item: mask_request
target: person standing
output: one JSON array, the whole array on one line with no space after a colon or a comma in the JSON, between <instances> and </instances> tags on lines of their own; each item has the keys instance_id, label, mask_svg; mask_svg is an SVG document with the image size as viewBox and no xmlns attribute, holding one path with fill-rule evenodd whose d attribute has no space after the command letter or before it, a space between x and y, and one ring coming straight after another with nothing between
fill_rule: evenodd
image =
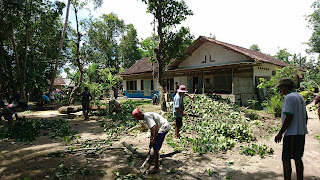
<instances>
[{"instance_id":1,"label":"person standing","mask_svg":"<svg viewBox=\"0 0 320 180\"><path fill-rule=\"evenodd\" d=\"M13 91L10 89L8 92L7 99L7 103L10 104L14 103L15 100Z\"/></svg>"},{"instance_id":2,"label":"person standing","mask_svg":"<svg viewBox=\"0 0 320 180\"><path fill-rule=\"evenodd\" d=\"M113 90L115 100L116 98L117 100L119 90L117 86L113 86L112 90Z\"/></svg>"},{"instance_id":3,"label":"person standing","mask_svg":"<svg viewBox=\"0 0 320 180\"><path fill-rule=\"evenodd\" d=\"M88 115L90 107L89 106L90 101L93 99L88 87L85 87L83 92L80 94L82 97L82 106L83 114L85 118L85 120L88 120L89 119Z\"/></svg>"},{"instance_id":4,"label":"person standing","mask_svg":"<svg viewBox=\"0 0 320 180\"><path fill-rule=\"evenodd\" d=\"M3 96L3 92L1 90L0 92L0 109L5 107Z\"/></svg>"},{"instance_id":5,"label":"person standing","mask_svg":"<svg viewBox=\"0 0 320 180\"><path fill-rule=\"evenodd\" d=\"M143 113L140 109L136 108L137 109L133 110L132 115L136 121L139 120L144 120L148 127L151 131L150 141L149 148L153 148L154 150L155 164L153 168L150 170L146 172L149 174L151 174L159 172L159 150L160 150L166 135L170 129L172 127L171 126L167 120L163 117L157 113L153 112L149 112Z\"/></svg>"},{"instance_id":6,"label":"person standing","mask_svg":"<svg viewBox=\"0 0 320 180\"><path fill-rule=\"evenodd\" d=\"M49 92L49 97L52 104L53 104L53 108L55 108L55 94L54 89L51 89L50 94Z\"/></svg>"},{"instance_id":7,"label":"person standing","mask_svg":"<svg viewBox=\"0 0 320 180\"><path fill-rule=\"evenodd\" d=\"M188 96L193 100L194 100L194 97L189 95L187 92L186 87L183 85L181 85L177 91L176 95L174 96L173 109L173 113L175 120L175 134L176 138L180 138L180 134L179 133L180 129L182 126L182 117L186 115L186 113L184 110L184 104L183 100L186 94Z\"/></svg>"},{"instance_id":8,"label":"person standing","mask_svg":"<svg viewBox=\"0 0 320 180\"><path fill-rule=\"evenodd\" d=\"M291 163L291 159L294 159L296 167L297 180L302 180L304 168L302 159L304 151L305 143L305 135L308 133L307 128L307 124L308 118L306 108L306 104L304 99L299 93L295 92L294 87L294 82L292 78L282 78L279 82L278 87L282 95L285 95L282 107L281 120L282 118L282 126L279 132L275 137L274 142L278 143L283 139L283 146L282 157L283 165L284 179L287 180L291 179L292 169Z\"/></svg>"}]
</instances>

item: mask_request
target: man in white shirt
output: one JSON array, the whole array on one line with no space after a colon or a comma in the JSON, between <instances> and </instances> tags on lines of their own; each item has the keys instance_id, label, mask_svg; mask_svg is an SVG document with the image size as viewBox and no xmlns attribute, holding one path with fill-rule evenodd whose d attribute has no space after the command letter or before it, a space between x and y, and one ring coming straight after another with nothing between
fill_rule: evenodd
<instances>
[{"instance_id":1,"label":"man in white shirt","mask_svg":"<svg viewBox=\"0 0 320 180\"><path fill-rule=\"evenodd\" d=\"M118 113L121 112L122 108L122 107L121 103L117 100L115 99L113 99L109 101L109 113L112 114L114 112Z\"/></svg>"},{"instance_id":2,"label":"man in white shirt","mask_svg":"<svg viewBox=\"0 0 320 180\"><path fill-rule=\"evenodd\" d=\"M170 129L172 127L171 126L167 120L163 117L157 113L153 112L149 112L143 113L140 109L136 108L138 109L133 110L132 115L136 121L139 120L144 120L148 127L151 131L150 141L149 148L154 148L155 165L152 169L147 172L151 174L159 172L159 151L161 147L166 135Z\"/></svg>"},{"instance_id":3,"label":"man in white shirt","mask_svg":"<svg viewBox=\"0 0 320 180\"><path fill-rule=\"evenodd\" d=\"M282 107L282 112L281 116L282 122L282 127L277 135L276 134L275 141L276 143L280 142L284 133L283 142L283 149L282 156L284 176L285 180L291 179L292 170L291 163L291 159L294 159L296 167L297 180L303 180L303 168L304 170L302 159L304 151L305 141L305 134L308 134L307 127L307 120L308 120L306 108L306 104L303 97L298 93L294 91L294 83L293 79L289 78L282 78L279 82L278 87L282 95L285 95L284 100Z\"/></svg>"}]
</instances>

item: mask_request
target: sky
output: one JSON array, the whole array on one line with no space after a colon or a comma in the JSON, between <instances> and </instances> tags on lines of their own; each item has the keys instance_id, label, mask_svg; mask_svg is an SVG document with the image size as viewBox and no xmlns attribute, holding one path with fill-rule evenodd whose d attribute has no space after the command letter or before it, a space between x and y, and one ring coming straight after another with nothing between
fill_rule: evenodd
<instances>
[{"instance_id":1,"label":"sky","mask_svg":"<svg viewBox=\"0 0 320 180\"><path fill-rule=\"evenodd\" d=\"M185 0L188 7L194 12L194 16L188 16L186 21L182 22L182 26L189 27L192 34L197 38L200 36L206 36L215 35L217 40L250 49L250 45L257 44L263 53L274 55L277 53L279 48L282 49L286 48L292 54L297 54L301 53L304 57L307 55L305 51L308 47L305 43L310 39L312 32L307 26L308 22L305 17L313 12L311 5L316 0ZM140 0L104 0L102 7L97 10L91 12L94 17L98 17L104 14L108 14L112 12L118 15L118 19L123 19L126 24L133 24L137 31L139 39L149 37L153 31L151 23L154 17L150 14L146 12L148 7ZM70 21L75 18L71 10ZM81 13L83 19L86 17L86 13Z\"/></svg>"}]
</instances>

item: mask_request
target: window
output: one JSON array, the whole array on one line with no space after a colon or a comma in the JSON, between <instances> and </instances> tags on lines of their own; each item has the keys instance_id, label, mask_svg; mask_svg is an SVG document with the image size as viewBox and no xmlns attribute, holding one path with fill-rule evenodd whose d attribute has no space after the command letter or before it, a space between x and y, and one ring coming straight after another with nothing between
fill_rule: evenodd
<instances>
[{"instance_id":1,"label":"window","mask_svg":"<svg viewBox=\"0 0 320 180\"><path fill-rule=\"evenodd\" d=\"M154 83L152 79L151 81L151 89L153 92L154 88Z\"/></svg>"},{"instance_id":2,"label":"window","mask_svg":"<svg viewBox=\"0 0 320 180\"><path fill-rule=\"evenodd\" d=\"M175 86L174 83L174 79L172 78L168 78L170 79L164 79L164 86L165 92L169 93L173 93L174 91Z\"/></svg>"},{"instance_id":3,"label":"window","mask_svg":"<svg viewBox=\"0 0 320 180\"><path fill-rule=\"evenodd\" d=\"M144 80L141 80L141 89L143 92L144 88Z\"/></svg>"},{"instance_id":4,"label":"window","mask_svg":"<svg viewBox=\"0 0 320 180\"><path fill-rule=\"evenodd\" d=\"M127 91L136 91L137 89L137 81L135 80L133 81L127 81L126 85L127 83Z\"/></svg>"},{"instance_id":5,"label":"window","mask_svg":"<svg viewBox=\"0 0 320 180\"><path fill-rule=\"evenodd\" d=\"M225 74L227 75L215 75L214 78L214 92L217 93L231 93L232 91L232 76L229 74Z\"/></svg>"}]
</instances>

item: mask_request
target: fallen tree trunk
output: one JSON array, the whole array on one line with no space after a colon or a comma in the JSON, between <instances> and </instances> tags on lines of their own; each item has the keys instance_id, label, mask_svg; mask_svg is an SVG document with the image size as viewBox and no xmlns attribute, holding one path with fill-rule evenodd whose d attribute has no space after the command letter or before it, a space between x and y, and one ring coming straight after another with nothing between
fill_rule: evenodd
<instances>
[{"instance_id":1,"label":"fallen tree trunk","mask_svg":"<svg viewBox=\"0 0 320 180\"><path fill-rule=\"evenodd\" d=\"M62 114L68 114L78 112L82 110L82 106L80 105L76 106L63 106L58 109L58 112Z\"/></svg>"}]
</instances>

